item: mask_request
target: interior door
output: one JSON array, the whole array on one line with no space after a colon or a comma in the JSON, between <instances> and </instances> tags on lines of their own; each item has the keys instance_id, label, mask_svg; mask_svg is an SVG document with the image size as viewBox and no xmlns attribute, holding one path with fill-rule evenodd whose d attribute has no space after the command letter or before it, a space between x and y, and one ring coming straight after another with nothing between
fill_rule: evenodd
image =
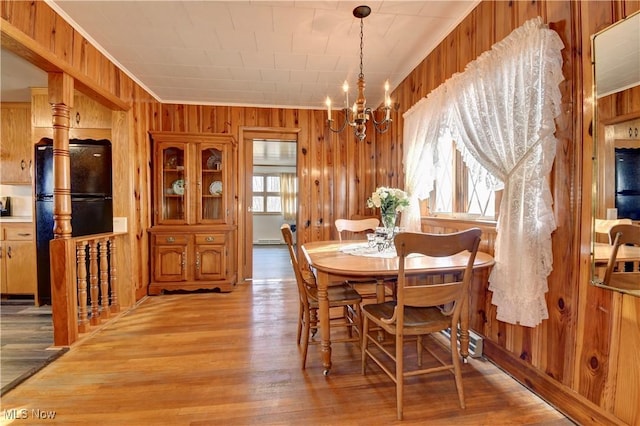
<instances>
[{"instance_id":1,"label":"interior door","mask_svg":"<svg viewBox=\"0 0 640 426\"><path fill-rule=\"evenodd\" d=\"M239 250L239 257L240 261L239 270L242 275L239 280L252 280L253 276L253 214L251 210L253 195L253 190L252 186L253 178L253 139L278 139L286 141L298 141L299 128L245 128L241 130L241 136L244 152L242 161L244 172L240 174L244 176L242 188L243 190L241 207L244 211L239 213L240 224L239 241L241 242Z\"/></svg>"}]
</instances>

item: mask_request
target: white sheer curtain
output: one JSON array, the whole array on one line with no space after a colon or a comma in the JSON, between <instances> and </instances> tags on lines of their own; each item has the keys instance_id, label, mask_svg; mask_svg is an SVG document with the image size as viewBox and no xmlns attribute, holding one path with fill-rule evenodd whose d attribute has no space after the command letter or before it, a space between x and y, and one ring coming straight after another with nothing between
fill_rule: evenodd
<instances>
[{"instance_id":1,"label":"white sheer curtain","mask_svg":"<svg viewBox=\"0 0 640 426\"><path fill-rule=\"evenodd\" d=\"M280 175L282 210L285 221L291 221L296 220L297 206L296 202L297 200L297 195L296 174L292 173L283 173Z\"/></svg>"},{"instance_id":2,"label":"white sheer curtain","mask_svg":"<svg viewBox=\"0 0 640 426\"><path fill-rule=\"evenodd\" d=\"M489 180L492 176L503 182L505 189L501 205L495 250L496 263L489 279L498 320L532 327L549 317L544 295L547 290L547 277L552 269L551 234L556 227L548 178L554 160L556 143L554 118L559 114L561 97L558 85L563 80L561 52L563 45L558 35L544 26L540 17L526 23L467 66L465 72L454 76L437 89L446 91L445 103L440 114L440 125L450 132L472 173L483 173ZM410 145L413 152L417 150L416 144L430 145L422 140L405 140L405 147ZM414 186L433 184L425 179L419 183L410 182ZM414 118L404 127L415 126ZM407 170L408 177L416 174Z\"/></svg>"},{"instance_id":3,"label":"white sheer curtain","mask_svg":"<svg viewBox=\"0 0 640 426\"><path fill-rule=\"evenodd\" d=\"M419 232L421 228L419 200L427 199L433 188L436 175L436 169L438 160L436 156L436 144L440 136L440 132L445 129L441 124L443 120L442 113L446 97L446 91L442 85L426 98L420 101L404 114L404 139L414 143L405 144L404 157L403 161L405 169L405 190L410 197L410 204L403 212L401 219L401 224L408 231Z\"/></svg>"}]
</instances>

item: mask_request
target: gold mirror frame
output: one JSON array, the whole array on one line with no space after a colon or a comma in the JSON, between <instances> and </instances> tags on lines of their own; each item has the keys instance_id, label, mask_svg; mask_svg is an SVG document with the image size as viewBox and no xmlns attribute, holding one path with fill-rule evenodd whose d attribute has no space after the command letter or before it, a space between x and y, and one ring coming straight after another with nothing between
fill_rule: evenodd
<instances>
[{"instance_id":1,"label":"gold mirror frame","mask_svg":"<svg viewBox=\"0 0 640 426\"><path fill-rule=\"evenodd\" d=\"M634 66L638 66L631 75L640 75L640 35L633 29L640 28L640 10L598 32L591 37L592 67L593 124L592 126L593 148L592 158L593 162L592 178L591 245L591 283L595 286L635 296L640 298L640 290L631 290L605 285L600 277L604 272L605 263L603 266L601 259L596 263L596 245L597 241L596 228L596 218L605 212L605 205L599 206L605 199L600 191L606 180L606 176L600 176L605 161L602 157L600 143L607 141L599 141L601 126L605 126L602 133L610 132L614 124L619 124L631 121L640 121L640 112L605 123L600 123L598 112L598 98L611 95L640 85L640 79L628 79L617 82L606 81L604 93L598 91L598 66L600 61L596 58L598 51L597 43L605 37L622 37L623 39L613 39L615 48L622 46L635 45L637 49L626 50L625 55L631 51L634 55L624 58ZM606 69L602 72L612 76L612 71ZM610 44L613 40L607 40Z\"/></svg>"}]
</instances>

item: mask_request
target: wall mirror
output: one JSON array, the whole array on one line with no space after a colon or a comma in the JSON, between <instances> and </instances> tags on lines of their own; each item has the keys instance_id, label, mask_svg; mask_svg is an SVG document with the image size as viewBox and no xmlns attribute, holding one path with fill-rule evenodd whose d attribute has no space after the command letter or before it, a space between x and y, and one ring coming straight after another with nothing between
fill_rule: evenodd
<instances>
[{"instance_id":1,"label":"wall mirror","mask_svg":"<svg viewBox=\"0 0 640 426\"><path fill-rule=\"evenodd\" d=\"M592 36L594 121L593 130L594 145L592 227L592 284L601 287L640 297L640 247L625 246L622 251L618 251L616 270L625 274L614 274L608 281L604 280L607 265L612 249L609 233L611 227L619 223L628 223L640 226L640 103L638 99L640 92L640 12L636 12L625 19L617 22Z\"/></svg>"}]
</instances>

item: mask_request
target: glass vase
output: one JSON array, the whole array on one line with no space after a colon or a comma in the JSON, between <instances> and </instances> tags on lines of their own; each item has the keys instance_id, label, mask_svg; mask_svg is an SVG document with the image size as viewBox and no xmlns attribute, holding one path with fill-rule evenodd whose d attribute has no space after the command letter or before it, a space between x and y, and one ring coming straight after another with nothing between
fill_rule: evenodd
<instances>
[{"instance_id":1,"label":"glass vase","mask_svg":"<svg viewBox=\"0 0 640 426\"><path fill-rule=\"evenodd\" d=\"M396 223L397 216L397 212L394 210L390 211L383 211L381 212L381 216L382 226L388 230L388 233L393 233Z\"/></svg>"}]
</instances>

